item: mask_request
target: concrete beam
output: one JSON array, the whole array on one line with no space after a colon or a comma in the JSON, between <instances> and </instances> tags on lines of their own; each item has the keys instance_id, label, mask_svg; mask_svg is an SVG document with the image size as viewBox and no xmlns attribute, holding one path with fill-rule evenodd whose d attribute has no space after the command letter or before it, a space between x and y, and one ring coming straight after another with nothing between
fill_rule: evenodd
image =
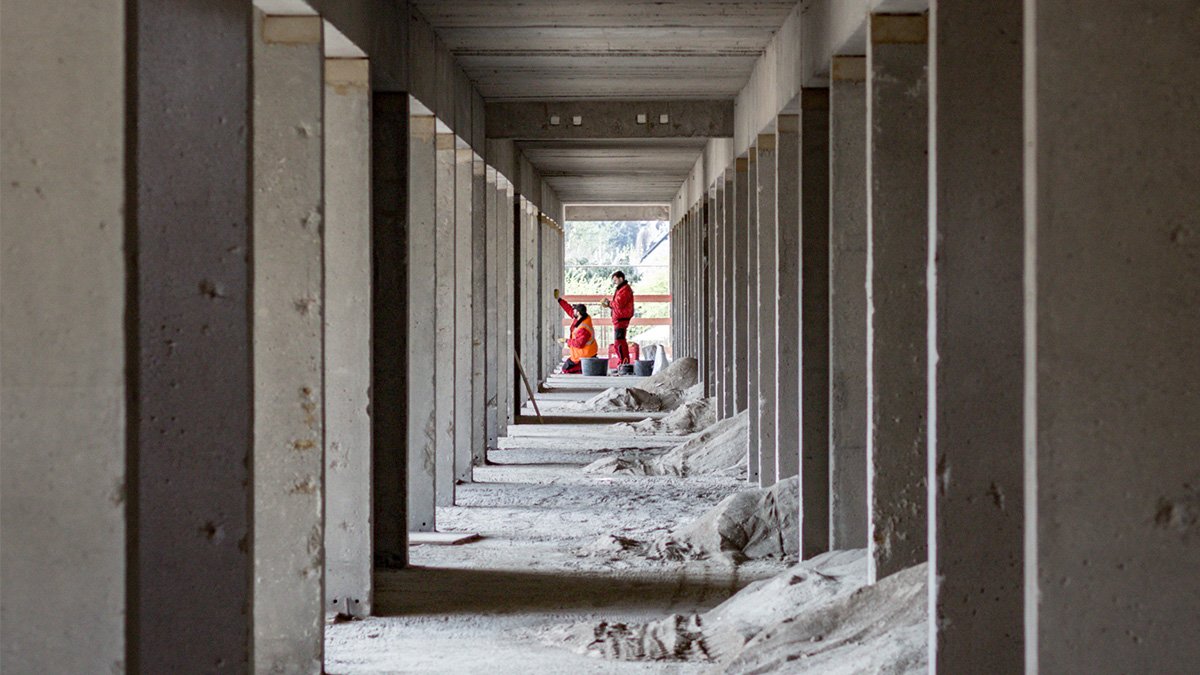
<instances>
[{"instance_id":1,"label":"concrete beam","mask_svg":"<svg viewBox=\"0 0 1200 675\"><path fill-rule=\"evenodd\" d=\"M1189 672L1200 659L1200 642L1195 639L1200 586L1195 570L1200 562L1200 467L1197 462L1200 359L1196 358L1197 318L1200 296L1196 214L1200 213L1200 102L1190 84L1200 80L1196 3L1126 2L1118 13L1100 13L1080 22L1081 3L1043 0L1024 3L1025 371L1025 513L1037 515L1025 537L1026 672Z\"/></svg>"},{"instance_id":2,"label":"concrete beam","mask_svg":"<svg viewBox=\"0 0 1200 675\"><path fill-rule=\"evenodd\" d=\"M669 216L669 207L659 204L569 204L564 207L564 219L572 221L644 220L666 220Z\"/></svg>"},{"instance_id":3,"label":"concrete beam","mask_svg":"<svg viewBox=\"0 0 1200 675\"><path fill-rule=\"evenodd\" d=\"M485 104L487 137L523 140L549 140L729 137L733 135L734 105L731 100L647 100L625 101L598 100L582 101L492 102Z\"/></svg>"},{"instance_id":4,"label":"concrete beam","mask_svg":"<svg viewBox=\"0 0 1200 675\"><path fill-rule=\"evenodd\" d=\"M371 310L370 163L371 142L368 61L364 59L325 59L324 117L325 205L324 352L325 406L325 610L359 616L370 615L372 596L371 490L363 488L372 481L370 398L371 374Z\"/></svg>"},{"instance_id":5,"label":"concrete beam","mask_svg":"<svg viewBox=\"0 0 1200 675\"><path fill-rule=\"evenodd\" d=\"M829 349L829 200L829 90L804 88L800 94L800 230L801 382L800 389L801 446L799 471L801 476L801 558L808 558L829 549Z\"/></svg>"},{"instance_id":6,"label":"concrete beam","mask_svg":"<svg viewBox=\"0 0 1200 675\"><path fill-rule=\"evenodd\" d=\"M830 401L829 419L831 548L838 549L867 547L867 358L866 335L868 322L866 288L867 211L866 144L866 56L841 56L833 58L830 94L830 214L830 289Z\"/></svg>"},{"instance_id":7,"label":"concrete beam","mask_svg":"<svg viewBox=\"0 0 1200 675\"><path fill-rule=\"evenodd\" d=\"M324 63L319 16L274 17L255 11L252 50L254 100L253 113L253 361L254 383L253 518L254 588L253 593L254 669L263 672L278 671L320 673L322 669L324 614L323 597L324 458L322 453L324 400L323 373L323 119Z\"/></svg>"},{"instance_id":8,"label":"concrete beam","mask_svg":"<svg viewBox=\"0 0 1200 675\"><path fill-rule=\"evenodd\" d=\"M202 390L232 393L245 403L249 371L245 351L245 262L240 255L220 263L219 244L246 246L245 146L236 143L235 130L246 127L246 72L240 72L240 90L211 92L200 103L188 98L197 82L174 82L151 61L139 73L164 77L155 93L172 94L192 114L208 103L228 112L241 109L222 137L213 116L197 115L181 121L180 129L198 130L232 157L220 157L224 169L243 162L227 184L212 186L218 199L175 210L167 197L131 203L126 198L143 171L164 182L202 169L209 160L198 148L175 164L166 160L167 148L144 149L135 157L126 153L127 131L168 139L167 114L146 116L143 127L126 126L132 112L151 102L126 97L127 54L126 2L110 0L65 8L32 0L5 0L0 35L3 93L0 278L0 447L0 626L0 664L10 673L96 673L123 670L141 625L126 578L139 562L127 559L127 511L138 512L136 461L127 474L126 455L142 421L125 409L143 396L125 377L127 367L140 372L144 353L132 350L141 332L125 323L140 312L136 294L126 298L127 287L142 282L128 245L141 240L136 217L154 208L172 224L171 233L145 226L160 245L143 252L147 268L175 237L199 246L190 271L229 272L228 288L244 293L224 304L199 296L195 277L179 278L169 291L151 287L146 292L164 314L175 308L158 294L177 293L176 302L207 309L206 318L241 319L218 339L205 338L189 324L186 342L176 337L177 317L166 331L147 327L146 358L164 358L160 375L144 383L155 394L197 401ZM185 546L203 560L182 557L179 578L196 583L204 563L224 559L232 563L217 594L235 605L203 604L221 617L208 621L185 603L174 607L162 574L146 578L154 606L184 613L177 627L197 618L196 630L219 640L193 652L216 657L245 654L245 622L247 568L234 540L209 544L180 518L162 514L152 538ZM154 436L147 443L186 460L182 467L215 482L206 487L244 507L221 525L245 534L244 465L249 415L236 410L230 428L207 427L210 411L187 410L170 438ZM247 54L245 23L237 35L214 33L193 42L170 42L168 52L193 54L215 42ZM208 351L243 358L219 364L217 382L196 375L194 353ZM229 4L202 15L205 29L220 31L249 16ZM184 484L177 495L162 494L178 503L204 504L195 514L208 519L221 511L201 499L200 486ZM209 83L226 76L237 83L239 74L216 57L194 79ZM213 448L177 432L205 428L231 445ZM238 227L200 228L209 215ZM178 390L166 386L173 376L187 374ZM153 478L162 479L168 467L156 463ZM221 631L220 619L234 621L232 632ZM229 461L224 474L209 470L222 461ZM203 600L191 589L180 589L185 598ZM188 349L168 359L175 344Z\"/></svg>"},{"instance_id":9,"label":"concrete beam","mask_svg":"<svg viewBox=\"0 0 1200 675\"><path fill-rule=\"evenodd\" d=\"M868 435L870 526L869 578L872 582L926 560L926 447L927 383L926 323L927 207L927 45L924 38L927 20L924 15L872 15L867 65L868 301Z\"/></svg>"}]
</instances>

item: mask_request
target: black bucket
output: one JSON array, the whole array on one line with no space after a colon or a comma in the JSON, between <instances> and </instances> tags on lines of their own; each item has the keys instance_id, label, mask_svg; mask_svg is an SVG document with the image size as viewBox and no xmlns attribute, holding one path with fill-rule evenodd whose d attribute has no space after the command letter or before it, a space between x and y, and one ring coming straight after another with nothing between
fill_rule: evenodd
<instances>
[{"instance_id":1,"label":"black bucket","mask_svg":"<svg viewBox=\"0 0 1200 675\"><path fill-rule=\"evenodd\" d=\"M637 360L634 364L634 374L638 376L649 376L653 374L654 360Z\"/></svg>"},{"instance_id":2,"label":"black bucket","mask_svg":"<svg viewBox=\"0 0 1200 675\"><path fill-rule=\"evenodd\" d=\"M634 368L633 364L629 363L623 363L618 366L618 375L634 375Z\"/></svg>"},{"instance_id":3,"label":"black bucket","mask_svg":"<svg viewBox=\"0 0 1200 675\"><path fill-rule=\"evenodd\" d=\"M581 360L582 374L586 376L606 376L608 360L603 358L586 357Z\"/></svg>"}]
</instances>

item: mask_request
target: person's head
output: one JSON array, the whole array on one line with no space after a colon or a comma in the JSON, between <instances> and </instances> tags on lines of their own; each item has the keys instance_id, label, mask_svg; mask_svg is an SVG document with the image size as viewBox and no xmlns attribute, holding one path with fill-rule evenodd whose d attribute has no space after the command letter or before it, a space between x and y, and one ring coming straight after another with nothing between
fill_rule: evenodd
<instances>
[{"instance_id":1,"label":"person's head","mask_svg":"<svg viewBox=\"0 0 1200 675\"><path fill-rule=\"evenodd\" d=\"M580 320L587 318L588 316L586 305L582 304L576 304L572 306L573 308L573 315L575 319Z\"/></svg>"},{"instance_id":2,"label":"person's head","mask_svg":"<svg viewBox=\"0 0 1200 675\"><path fill-rule=\"evenodd\" d=\"M619 270L611 274L612 283L617 286L625 282L626 278L624 272Z\"/></svg>"}]
</instances>

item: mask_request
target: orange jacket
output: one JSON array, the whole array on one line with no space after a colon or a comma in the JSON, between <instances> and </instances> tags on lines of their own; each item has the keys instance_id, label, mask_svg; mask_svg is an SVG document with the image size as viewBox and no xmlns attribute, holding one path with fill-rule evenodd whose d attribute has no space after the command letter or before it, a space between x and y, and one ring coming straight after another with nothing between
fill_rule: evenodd
<instances>
[{"instance_id":1,"label":"orange jacket","mask_svg":"<svg viewBox=\"0 0 1200 675\"><path fill-rule=\"evenodd\" d=\"M571 336L567 342L570 352L570 359L577 363L586 357L595 357L598 351L597 345L594 335L594 329L591 317L589 316L581 320L574 320L571 329ZM573 307L560 297L558 302L566 314L573 317Z\"/></svg>"}]
</instances>

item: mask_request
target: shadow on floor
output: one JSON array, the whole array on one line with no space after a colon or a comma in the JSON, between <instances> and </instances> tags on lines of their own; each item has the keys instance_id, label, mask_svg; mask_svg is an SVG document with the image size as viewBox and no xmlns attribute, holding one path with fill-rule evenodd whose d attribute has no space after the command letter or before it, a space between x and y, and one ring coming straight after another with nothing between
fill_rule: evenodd
<instances>
[{"instance_id":1,"label":"shadow on floor","mask_svg":"<svg viewBox=\"0 0 1200 675\"><path fill-rule=\"evenodd\" d=\"M425 614L500 614L539 611L603 609L609 607L619 607L625 610L648 609L667 609L678 605L707 607L718 603L750 583L752 579L740 579L735 568L713 572L711 579L678 576L673 579L627 574L585 574L566 571L524 572L504 570L434 568L413 567L403 570L383 572L377 575L375 610L379 616L413 616Z\"/></svg>"}]
</instances>

